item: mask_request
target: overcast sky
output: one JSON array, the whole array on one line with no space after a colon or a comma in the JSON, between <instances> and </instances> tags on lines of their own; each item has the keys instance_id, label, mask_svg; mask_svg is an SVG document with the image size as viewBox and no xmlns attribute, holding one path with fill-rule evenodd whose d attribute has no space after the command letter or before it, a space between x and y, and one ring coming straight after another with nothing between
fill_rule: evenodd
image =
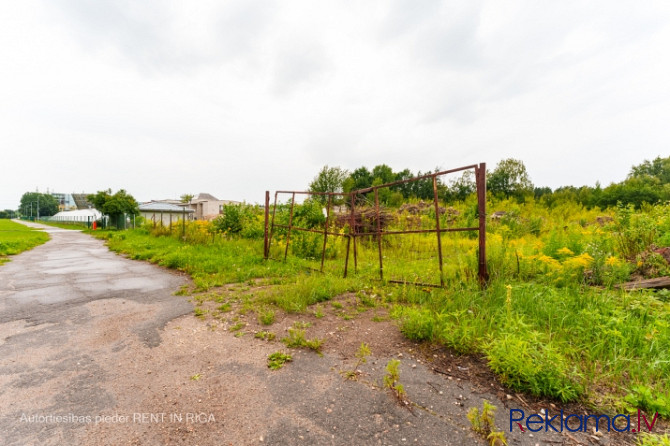
<instances>
[{"instance_id":1,"label":"overcast sky","mask_svg":"<svg viewBox=\"0 0 670 446\"><path fill-rule=\"evenodd\" d=\"M657 156L670 156L670 2L664 1L328 1L257 1L20 0L0 2L0 208L16 208L24 191L88 192L124 188L141 201L208 192L220 198L261 203L265 189L305 189L323 164L351 169L385 163L397 170L423 171L486 162L491 169L503 158L521 158L537 186L609 184L624 179L632 165Z\"/></svg>"}]
</instances>

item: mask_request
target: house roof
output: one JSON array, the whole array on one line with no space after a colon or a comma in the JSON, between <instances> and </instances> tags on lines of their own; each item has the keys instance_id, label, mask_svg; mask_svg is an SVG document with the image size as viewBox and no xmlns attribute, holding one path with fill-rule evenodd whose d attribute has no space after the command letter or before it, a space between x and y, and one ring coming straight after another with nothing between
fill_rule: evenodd
<instances>
[{"instance_id":1,"label":"house roof","mask_svg":"<svg viewBox=\"0 0 670 446\"><path fill-rule=\"evenodd\" d=\"M164 202L149 202L138 205L141 212L145 212L149 211L162 212L175 212L182 213L180 212L192 213L195 211L186 207Z\"/></svg>"},{"instance_id":2,"label":"house roof","mask_svg":"<svg viewBox=\"0 0 670 446\"><path fill-rule=\"evenodd\" d=\"M217 198L212 195L208 193L200 193L195 197L194 197L192 201L219 201Z\"/></svg>"}]
</instances>

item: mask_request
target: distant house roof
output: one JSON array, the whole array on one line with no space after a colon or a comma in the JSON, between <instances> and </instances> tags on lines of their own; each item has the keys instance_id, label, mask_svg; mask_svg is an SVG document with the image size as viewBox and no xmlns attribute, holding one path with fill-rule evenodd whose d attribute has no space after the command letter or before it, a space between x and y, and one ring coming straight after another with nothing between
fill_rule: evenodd
<instances>
[{"instance_id":1,"label":"distant house roof","mask_svg":"<svg viewBox=\"0 0 670 446\"><path fill-rule=\"evenodd\" d=\"M208 193L199 193L197 196L192 199L192 201L219 201L217 198L212 195Z\"/></svg>"},{"instance_id":2,"label":"distant house roof","mask_svg":"<svg viewBox=\"0 0 670 446\"><path fill-rule=\"evenodd\" d=\"M186 207L182 205L182 206L164 202L157 202L152 202L144 203L139 205L139 210L142 212L165 212L182 213L180 212L193 213L194 210Z\"/></svg>"},{"instance_id":3,"label":"distant house roof","mask_svg":"<svg viewBox=\"0 0 670 446\"><path fill-rule=\"evenodd\" d=\"M93 206L86 198L88 194L83 193L81 194L74 194L73 192L72 196L75 203L75 204L79 210L93 208Z\"/></svg>"}]
</instances>

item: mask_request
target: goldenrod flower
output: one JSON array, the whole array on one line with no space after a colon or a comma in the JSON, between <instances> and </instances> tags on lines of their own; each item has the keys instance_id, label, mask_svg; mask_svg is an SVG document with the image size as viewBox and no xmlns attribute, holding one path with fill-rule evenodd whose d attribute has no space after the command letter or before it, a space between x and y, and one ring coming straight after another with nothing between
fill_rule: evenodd
<instances>
[{"instance_id":1,"label":"goldenrod flower","mask_svg":"<svg viewBox=\"0 0 670 446\"><path fill-rule=\"evenodd\" d=\"M563 247L557 251L558 254L572 256L570 255L574 255L574 253L568 248L567 247Z\"/></svg>"},{"instance_id":2,"label":"goldenrod flower","mask_svg":"<svg viewBox=\"0 0 670 446\"><path fill-rule=\"evenodd\" d=\"M622 262L618 258L614 256L609 256L605 261L606 265L611 266L616 266L620 264Z\"/></svg>"}]
</instances>

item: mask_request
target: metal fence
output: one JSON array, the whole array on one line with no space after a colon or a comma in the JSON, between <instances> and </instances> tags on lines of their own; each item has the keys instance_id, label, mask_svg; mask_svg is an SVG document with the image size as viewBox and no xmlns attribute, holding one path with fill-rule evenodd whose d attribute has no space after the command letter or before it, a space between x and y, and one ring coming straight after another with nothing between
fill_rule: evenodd
<instances>
[{"instance_id":1,"label":"metal fence","mask_svg":"<svg viewBox=\"0 0 670 446\"><path fill-rule=\"evenodd\" d=\"M342 273L345 278L353 267L354 273L376 269L380 279L393 283L403 283L442 288L445 284L445 256L443 238L450 233L477 232L476 250L477 276L482 283L488 279L486 259L486 163L481 163L442 171L345 193L322 193L299 191L275 191L274 202L270 205L270 192L266 191L264 253L266 259L287 260L290 248L298 242L300 254L312 262L310 267L322 272L327 259L344 258ZM453 209L440 202L438 190L444 176L469 170L473 171L476 187L476 215L461 216ZM404 200L394 208L381 206L380 197L388 197L400 188L421 186L425 191L432 187L432 198L429 202L421 201L414 203ZM306 211L304 206L299 208L300 215L296 215L296 199L307 198L304 203L312 203ZM298 236L295 234L311 234L305 243L305 235ZM323 215L319 217L316 204ZM452 241L453 248L459 246ZM281 197L291 197L284 201Z\"/></svg>"}]
</instances>

